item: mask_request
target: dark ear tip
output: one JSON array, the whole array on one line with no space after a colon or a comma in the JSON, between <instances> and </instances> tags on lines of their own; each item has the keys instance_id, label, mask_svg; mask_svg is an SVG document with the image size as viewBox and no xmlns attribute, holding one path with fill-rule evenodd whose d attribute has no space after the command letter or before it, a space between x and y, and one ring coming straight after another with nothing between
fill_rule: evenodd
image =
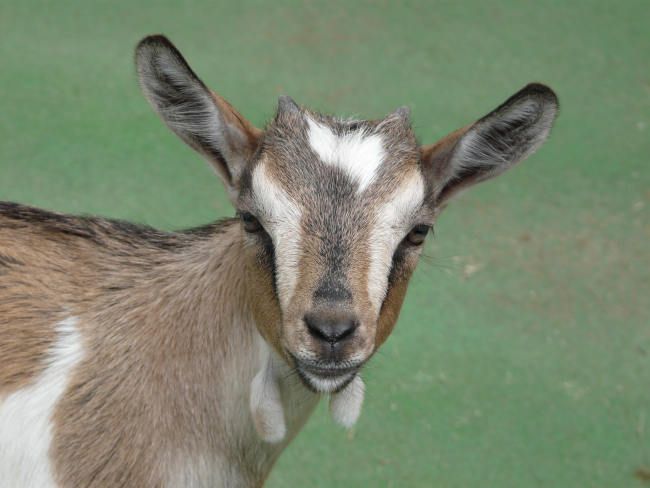
<instances>
[{"instance_id":1,"label":"dark ear tip","mask_svg":"<svg viewBox=\"0 0 650 488\"><path fill-rule=\"evenodd\" d=\"M135 59L138 64L151 58L151 57L155 57L156 53L165 52L173 54L176 57L182 58L179 52L172 42L165 36L161 34L156 34L147 36L140 40L136 46L135 51Z\"/></svg>"},{"instance_id":2,"label":"dark ear tip","mask_svg":"<svg viewBox=\"0 0 650 488\"><path fill-rule=\"evenodd\" d=\"M148 35L139 41L136 47L136 51L139 51L140 49L154 47L162 46L169 47L173 47L173 45L169 39L165 36L161 34L156 34L152 35Z\"/></svg>"},{"instance_id":3,"label":"dark ear tip","mask_svg":"<svg viewBox=\"0 0 650 488\"><path fill-rule=\"evenodd\" d=\"M135 62L137 70L140 74L150 71L158 64L159 60L165 58L168 62L181 65L194 78L199 79L191 69L180 52L168 38L161 34L145 36L137 45L135 51Z\"/></svg>"},{"instance_id":4,"label":"dark ear tip","mask_svg":"<svg viewBox=\"0 0 650 488\"><path fill-rule=\"evenodd\" d=\"M544 84L536 82L532 82L525 86L517 95L524 97L532 97L543 100L543 102L551 104L559 108L559 100L555 92L548 86Z\"/></svg>"}]
</instances>

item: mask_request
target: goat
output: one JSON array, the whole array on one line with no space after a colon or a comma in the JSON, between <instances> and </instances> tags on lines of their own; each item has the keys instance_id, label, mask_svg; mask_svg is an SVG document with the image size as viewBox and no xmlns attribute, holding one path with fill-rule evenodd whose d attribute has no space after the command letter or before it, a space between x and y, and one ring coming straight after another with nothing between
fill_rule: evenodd
<instances>
[{"instance_id":1,"label":"goat","mask_svg":"<svg viewBox=\"0 0 650 488\"><path fill-rule=\"evenodd\" d=\"M207 88L168 39L158 35L144 38L136 47L136 67L145 97L171 130L208 160L223 182L238 216L182 232L166 232L117 220L69 216L11 203L0 203L0 478L6 487L261 487L280 453L301 428L322 396L329 396L331 414L342 426L352 426L361 412L364 392L361 369L390 335L426 237L443 206L462 189L498 175L534 152L545 141L559 109L554 91L541 84L529 84L489 114L432 145L419 146L412 130L408 108L401 108L380 120L350 120L319 114L281 96L276 115L263 131L253 126L224 99Z\"/></svg>"}]
</instances>

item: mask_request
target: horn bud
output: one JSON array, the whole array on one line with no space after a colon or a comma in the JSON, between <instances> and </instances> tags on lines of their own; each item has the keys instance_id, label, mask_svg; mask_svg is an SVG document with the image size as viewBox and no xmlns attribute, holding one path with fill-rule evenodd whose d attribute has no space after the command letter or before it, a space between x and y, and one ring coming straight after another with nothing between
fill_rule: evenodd
<instances>
[{"instance_id":1,"label":"horn bud","mask_svg":"<svg viewBox=\"0 0 650 488\"><path fill-rule=\"evenodd\" d=\"M278 102L278 115L288 114L293 113L300 113L300 108L292 98L288 96L284 95L279 97Z\"/></svg>"}]
</instances>

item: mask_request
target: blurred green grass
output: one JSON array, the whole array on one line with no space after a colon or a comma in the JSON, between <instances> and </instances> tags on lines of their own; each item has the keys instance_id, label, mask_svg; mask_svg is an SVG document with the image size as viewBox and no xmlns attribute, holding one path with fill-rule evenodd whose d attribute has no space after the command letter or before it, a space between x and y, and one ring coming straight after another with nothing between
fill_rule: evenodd
<instances>
[{"instance_id":1,"label":"blurred green grass","mask_svg":"<svg viewBox=\"0 0 650 488\"><path fill-rule=\"evenodd\" d=\"M334 427L322 407L281 458L268 486L614 487L643 486L634 471L650 464L650 218L650 57L648 32L650 5L647 1L429 2L222 2L194 0L160 2L7 0L0 7L0 198L68 212L104 214L171 229L199 224L233 213L220 186L206 165L162 126L141 97L133 74L132 49L141 36L159 31L170 36L203 79L259 126L272 115L278 94L290 94L301 104L330 112L376 118L405 103L411 107L418 136L428 143L484 114L530 80L546 82L560 94L561 115L548 144L521 167L460 197L443 215L412 284L396 331L366 372L368 395L361 421L351 434Z\"/></svg>"}]
</instances>

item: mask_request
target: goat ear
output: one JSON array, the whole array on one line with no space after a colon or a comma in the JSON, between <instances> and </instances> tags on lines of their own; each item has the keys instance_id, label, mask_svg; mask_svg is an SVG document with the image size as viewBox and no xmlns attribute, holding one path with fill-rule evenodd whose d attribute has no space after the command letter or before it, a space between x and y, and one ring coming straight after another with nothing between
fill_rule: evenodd
<instances>
[{"instance_id":1,"label":"goat ear","mask_svg":"<svg viewBox=\"0 0 650 488\"><path fill-rule=\"evenodd\" d=\"M253 126L226 101L218 95L210 91L192 70L180 53L168 39L160 34L143 38L136 47L135 58L139 81L146 98L168 127L190 146L207 158L224 182L232 201L236 199L239 188L239 179L245 166L256 150L261 138L261 131Z\"/></svg>"},{"instance_id":2,"label":"goat ear","mask_svg":"<svg viewBox=\"0 0 650 488\"><path fill-rule=\"evenodd\" d=\"M537 150L546 139L556 117L559 105L556 95L549 87L539 84L529 84L487 115L470 125L452 133L435 144L421 148L423 166L431 179L433 186L433 194L436 206L443 204L460 190L498 175L525 159Z\"/></svg>"}]
</instances>

